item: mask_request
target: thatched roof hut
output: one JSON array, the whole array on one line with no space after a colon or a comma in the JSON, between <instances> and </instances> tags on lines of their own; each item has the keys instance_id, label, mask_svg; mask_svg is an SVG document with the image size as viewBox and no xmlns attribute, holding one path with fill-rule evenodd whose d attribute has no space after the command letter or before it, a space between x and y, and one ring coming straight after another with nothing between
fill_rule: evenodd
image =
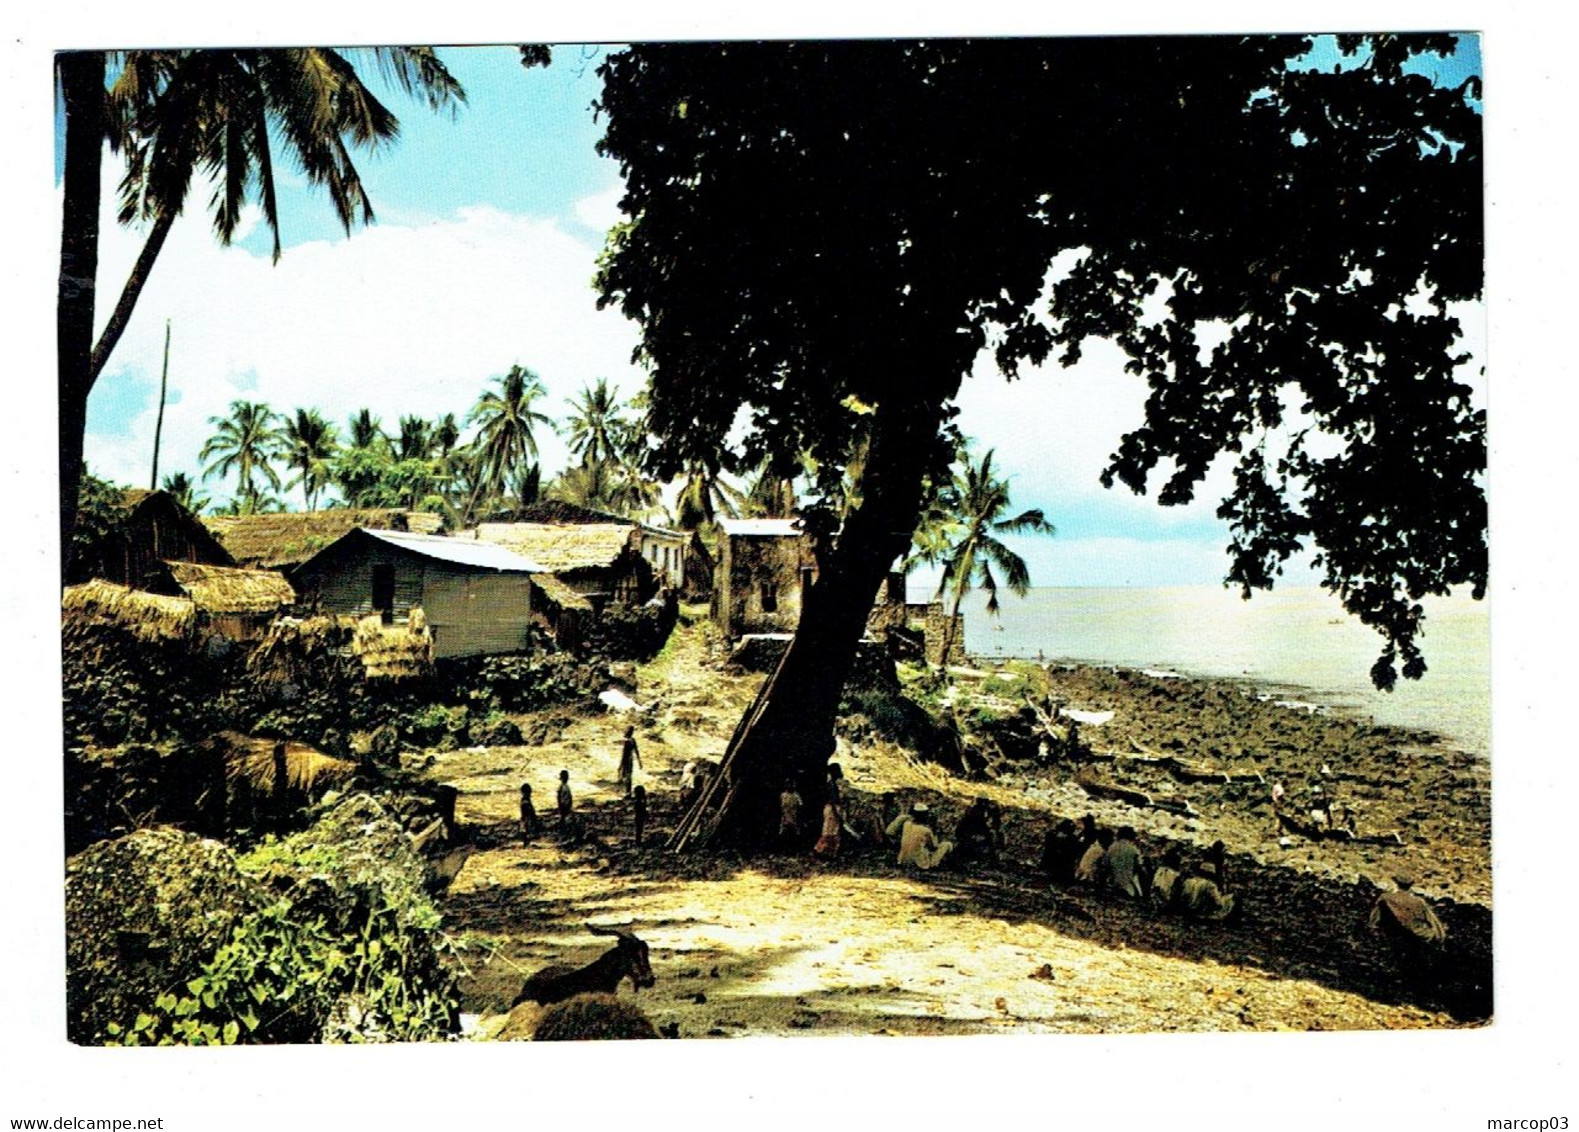
<instances>
[{"instance_id":1,"label":"thatched roof hut","mask_svg":"<svg viewBox=\"0 0 1579 1132\"><path fill-rule=\"evenodd\" d=\"M541 523L484 523L455 537L503 547L528 559L576 591L594 600L594 608L609 600L634 604L648 599L656 589L655 570L640 552L641 528L635 524L626 522L582 523L567 524Z\"/></svg>"},{"instance_id":2,"label":"thatched roof hut","mask_svg":"<svg viewBox=\"0 0 1579 1132\"><path fill-rule=\"evenodd\" d=\"M245 566L284 569L301 564L351 531L359 528L376 530L405 531L421 534L436 534L442 527L442 516L399 509L347 509L238 516L212 516L203 520L238 564Z\"/></svg>"},{"instance_id":3,"label":"thatched roof hut","mask_svg":"<svg viewBox=\"0 0 1579 1132\"><path fill-rule=\"evenodd\" d=\"M546 523L484 523L460 536L505 547L535 562L548 572L561 575L582 570L608 570L631 550L636 529L635 524L596 523L554 524Z\"/></svg>"},{"instance_id":4,"label":"thatched roof hut","mask_svg":"<svg viewBox=\"0 0 1579 1132\"><path fill-rule=\"evenodd\" d=\"M166 564L172 584L185 596L190 597L199 609L211 615L270 614L295 601L295 593L282 575L273 571L172 562Z\"/></svg>"},{"instance_id":5,"label":"thatched roof hut","mask_svg":"<svg viewBox=\"0 0 1579 1132\"><path fill-rule=\"evenodd\" d=\"M153 643L188 639L194 634L198 621L197 607L192 599L149 593L113 583L95 579L85 583L67 587L62 594L63 630L68 633L73 629L106 626L119 629L144 642Z\"/></svg>"},{"instance_id":6,"label":"thatched roof hut","mask_svg":"<svg viewBox=\"0 0 1579 1132\"><path fill-rule=\"evenodd\" d=\"M237 563L208 528L168 492L130 489L123 492L105 530L87 546L78 550L71 563L68 581L76 583L95 578L139 588L163 572L163 563L173 561L232 567Z\"/></svg>"}]
</instances>

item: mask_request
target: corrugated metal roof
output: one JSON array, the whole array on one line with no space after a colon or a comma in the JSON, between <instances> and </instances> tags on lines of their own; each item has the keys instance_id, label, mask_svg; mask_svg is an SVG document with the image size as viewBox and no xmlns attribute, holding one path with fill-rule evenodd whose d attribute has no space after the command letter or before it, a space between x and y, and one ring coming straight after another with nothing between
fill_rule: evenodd
<instances>
[{"instance_id":1,"label":"corrugated metal roof","mask_svg":"<svg viewBox=\"0 0 1579 1132\"><path fill-rule=\"evenodd\" d=\"M790 519L734 519L725 518L717 520L719 528L728 536L780 537L796 537L804 534L798 520Z\"/></svg>"},{"instance_id":2,"label":"corrugated metal roof","mask_svg":"<svg viewBox=\"0 0 1579 1132\"><path fill-rule=\"evenodd\" d=\"M534 561L496 544L474 540L382 530L362 529L363 534L428 558L476 568L515 572L542 573L545 568Z\"/></svg>"}]
</instances>

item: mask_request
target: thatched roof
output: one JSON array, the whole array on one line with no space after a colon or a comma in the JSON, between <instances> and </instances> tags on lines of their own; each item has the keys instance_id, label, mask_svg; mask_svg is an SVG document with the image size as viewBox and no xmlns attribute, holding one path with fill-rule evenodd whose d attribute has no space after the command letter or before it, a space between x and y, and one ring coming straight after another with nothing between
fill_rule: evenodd
<instances>
[{"instance_id":1,"label":"thatched roof","mask_svg":"<svg viewBox=\"0 0 1579 1132\"><path fill-rule=\"evenodd\" d=\"M357 763L326 754L304 743L289 740L285 744L286 786L304 793L313 793L323 788L348 782L356 773ZM265 793L273 792L275 776L274 740L226 732L220 736L229 748L226 754L226 777L233 781L245 781L253 790Z\"/></svg>"},{"instance_id":2,"label":"thatched roof","mask_svg":"<svg viewBox=\"0 0 1579 1132\"><path fill-rule=\"evenodd\" d=\"M432 534L442 528L442 516L399 509L346 509L292 512L242 516L206 516L204 521L230 554L242 565L276 568L299 564L354 529L361 528Z\"/></svg>"},{"instance_id":3,"label":"thatched roof","mask_svg":"<svg viewBox=\"0 0 1579 1132\"><path fill-rule=\"evenodd\" d=\"M460 538L470 537L505 547L529 559L551 573L564 573L584 569L608 569L630 550L636 529L633 525L609 523L553 524L527 523L482 523L473 531L463 533Z\"/></svg>"},{"instance_id":4,"label":"thatched roof","mask_svg":"<svg viewBox=\"0 0 1579 1132\"><path fill-rule=\"evenodd\" d=\"M561 609L571 609L591 611L593 607L588 599L582 594L552 575L542 574L533 577L532 582L542 593L549 603Z\"/></svg>"},{"instance_id":5,"label":"thatched roof","mask_svg":"<svg viewBox=\"0 0 1579 1132\"><path fill-rule=\"evenodd\" d=\"M486 520L490 523L528 523L552 525L613 524L630 527L636 525L636 521L561 500L541 500L525 507L492 513Z\"/></svg>"},{"instance_id":6,"label":"thatched roof","mask_svg":"<svg viewBox=\"0 0 1579 1132\"><path fill-rule=\"evenodd\" d=\"M419 609L414 608L408 624L384 625L379 615L371 615L358 621L351 642L352 652L361 660L367 677L397 679L423 676L431 672L433 663L432 636Z\"/></svg>"},{"instance_id":7,"label":"thatched roof","mask_svg":"<svg viewBox=\"0 0 1579 1132\"><path fill-rule=\"evenodd\" d=\"M189 598L158 595L95 579L65 589L62 596L63 624L65 628L105 625L119 628L146 642L184 639L191 636L196 626L197 612L195 603Z\"/></svg>"},{"instance_id":8,"label":"thatched roof","mask_svg":"<svg viewBox=\"0 0 1579 1132\"><path fill-rule=\"evenodd\" d=\"M274 571L220 567L180 562L167 563L176 585L204 611L213 614L268 613L295 601L295 593L283 576Z\"/></svg>"},{"instance_id":9,"label":"thatched roof","mask_svg":"<svg viewBox=\"0 0 1579 1132\"><path fill-rule=\"evenodd\" d=\"M270 622L266 634L248 655L246 667L250 677L261 683L301 683L311 679L321 656L340 648L349 636L350 630L341 626L336 617L319 616L302 619L278 616Z\"/></svg>"}]
</instances>

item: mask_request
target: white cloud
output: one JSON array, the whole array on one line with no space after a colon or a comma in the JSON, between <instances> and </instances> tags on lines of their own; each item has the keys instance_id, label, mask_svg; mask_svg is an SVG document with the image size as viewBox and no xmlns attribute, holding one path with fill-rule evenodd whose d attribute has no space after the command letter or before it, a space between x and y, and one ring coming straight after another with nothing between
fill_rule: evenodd
<instances>
[{"instance_id":1,"label":"white cloud","mask_svg":"<svg viewBox=\"0 0 1579 1132\"><path fill-rule=\"evenodd\" d=\"M517 362L537 372L551 394L539 407L555 418L581 386L606 375L628 396L645 380L629 359L637 338L635 327L613 311L598 312L591 284L597 247L553 222L476 206L446 220L411 226L380 224L341 240L289 247L278 264L239 248L221 248L196 210L179 219L94 396L114 402L117 383L157 384L166 318L173 324L170 372L171 403L166 414L161 470L197 472L197 452L212 430L207 421L241 398L266 402L280 412L312 406L339 422L366 405L392 430L402 414L464 416L490 378ZM123 482L142 483L151 451L156 406L148 405L113 436L89 434L86 455L96 473ZM108 312L141 242L141 235L107 223L102 239L100 311ZM563 463L563 444L547 434L538 437L547 469Z\"/></svg>"},{"instance_id":2,"label":"white cloud","mask_svg":"<svg viewBox=\"0 0 1579 1132\"><path fill-rule=\"evenodd\" d=\"M577 220L593 231L600 233L606 232L625 217L618 206L624 194L624 184L616 183L606 191L586 197L576 203L574 211Z\"/></svg>"}]
</instances>

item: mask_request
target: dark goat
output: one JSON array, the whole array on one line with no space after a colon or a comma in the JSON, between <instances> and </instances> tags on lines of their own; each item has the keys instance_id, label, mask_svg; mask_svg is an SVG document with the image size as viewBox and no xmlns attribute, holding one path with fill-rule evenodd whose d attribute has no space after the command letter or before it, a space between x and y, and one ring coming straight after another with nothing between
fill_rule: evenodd
<instances>
[{"instance_id":1,"label":"dark goat","mask_svg":"<svg viewBox=\"0 0 1579 1132\"><path fill-rule=\"evenodd\" d=\"M588 923L587 930L596 935L611 935L617 937L616 947L581 968L556 965L545 968L528 977L510 1007L529 1001L544 1005L554 1004L581 994L613 994L621 980L629 977L634 988L651 987L656 983L649 964L647 945L626 928L604 928Z\"/></svg>"}]
</instances>

